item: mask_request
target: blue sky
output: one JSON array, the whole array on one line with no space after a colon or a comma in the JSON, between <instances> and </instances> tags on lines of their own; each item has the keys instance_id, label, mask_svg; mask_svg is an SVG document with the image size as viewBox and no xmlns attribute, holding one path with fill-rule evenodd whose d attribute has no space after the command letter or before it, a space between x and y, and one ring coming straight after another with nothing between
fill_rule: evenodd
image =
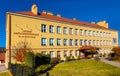
<instances>
[{"instance_id":1,"label":"blue sky","mask_svg":"<svg viewBox=\"0 0 120 76\"><path fill-rule=\"evenodd\" d=\"M6 18L6 12L8 11L17 12L26 11L30 11L31 9L32 4L37 4L39 11L39 12L43 11L43 10L52 12L56 15L57 14L61 14L63 18L64 17L67 18L71 18L71 19L75 17L78 20L88 22L94 21L96 22L100 21L105 20L109 23L109 28L113 28L112 29L120 31L120 0L1 0L0 3L0 47L5 47L6 33L5 34ZM120 37L120 34L119 35Z\"/></svg>"}]
</instances>

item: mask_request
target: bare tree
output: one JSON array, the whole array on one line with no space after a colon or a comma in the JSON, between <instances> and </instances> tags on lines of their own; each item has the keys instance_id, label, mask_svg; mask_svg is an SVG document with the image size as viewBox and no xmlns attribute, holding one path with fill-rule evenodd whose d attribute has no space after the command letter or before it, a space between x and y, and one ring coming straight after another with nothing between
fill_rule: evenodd
<instances>
[{"instance_id":1,"label":"bare tree","mask_svg":"<svg viewBox=\"0 0 120 76\"><path fill-rule=\"evenodd\" d=\"M20 41L22 42L17 43L14 47L12 54L12 56L15 60L16 59L17 62L19 62L23 63L24 61L25 56L24 58L26 52L28 52L32 51L30 47L30 43L29 45L28 42L24 41Z\"/></svg>"}]
</instances>

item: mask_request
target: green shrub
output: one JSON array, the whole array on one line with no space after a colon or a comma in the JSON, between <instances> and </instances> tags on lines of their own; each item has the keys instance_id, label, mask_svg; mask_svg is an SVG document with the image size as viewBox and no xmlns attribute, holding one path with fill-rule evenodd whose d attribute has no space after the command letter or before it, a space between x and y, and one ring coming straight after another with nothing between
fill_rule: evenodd
<instances>
[{"instance_id":1,"label":"green shrub","mask_svg":"<svg viewBox=\"0 0 120 76\"><path fill-rule=\"evenodd\" d=\"M41 65L35 69L36 72L40 74L41 73L43 73L50 69L52 66L49 64L45 64L47 65Z\"/></svg>"},{"instance_id":2,"label":"green shrub","mask_svg":"<svg viewBox=\"0 0 120 76\"><path fill-rule=\"evenodd\" d=\"M45 55L38 53L35 55L35 68L36 68L41 65L48 64L49 64L51 60L50 55Z\"/></svg>"},{"instance_id":3,"label":"green shrub","mask_svg":"<svg viewBox=\"0 0 120 76\"><path fill-rule=\"evenodd\" d=\"M11 68L12 70L11 71L13 76L37 76L37 75L34 70L34 69L25 65L17 64L11 64Z\"/></svg>"},{"instance_id":4,"label":"green shrub","mask_svg":"<svg viewBox=\"0 0 120 76\"><path fill-rule=\"evenodd\" d=\"M25 55L25 65L26 65L32 68L34 64L34 54L31 52L27 52Z\"/></svg>"},{"instance_id":5,"label":"green shrub","mask_svg":"<svg viewBox=\"0 0 120 76\"><path fill-rule=\"evenodd\" d=\"M61 59L57 57L54 57L53 59L52 57L50 63L52 64L56 64L62 61L60 61Z\"/></svg>"},{"instance_id":6,"label":"green shrub","mask_svg":"<svg viewBox=\"0 0 120 76\"><path fill-rule=\"evenodd\" d=\"M74 56L72 56L71 60L75 60Z\"/></svg>"},{"instance_id":7,"label":"green shrub","mask_svg":"<svg viewBox=\"0 0 120 76\"><path fill-rule=\"evenodd\" d=\"M70 61L70 59L71 58L67 57L65 59L66 63L68 61Z\"/></svg>"},{"instance_id":8,"label":"green shrub","mask_svg":"<svg viewBox=\"0 0 120 76\"><path fill-rule=\"evenodd\" d=\"M80 56L77 56L77 60L80 60L81 59Z\"/></svg>"}]
</instances>

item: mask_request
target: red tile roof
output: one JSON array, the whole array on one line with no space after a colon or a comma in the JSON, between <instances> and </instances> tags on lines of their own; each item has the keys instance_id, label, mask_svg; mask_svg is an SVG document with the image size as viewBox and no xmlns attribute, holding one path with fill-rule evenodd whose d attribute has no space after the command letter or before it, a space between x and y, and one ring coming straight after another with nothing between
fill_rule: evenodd
<instances>
[{"instance_id":1,"label":"red tile roof","mask_svg":"<svg viewBox=\"0 0 120 76\"><path fill-rule=\"evenodd\" d=\"M5 53L0 53L0 60L1 60L5 61Z\"/></svg>"},{"instance_id":2,"label":"red tile roof","mask_svg":"<svg viewBox=\"0 0 120 76\"><path fill-rule=\"evenodd\" d=\"M107 29L111 30L111 29L103 27L99 25L87 22L77 21L79 20L74 20L66 18L55 16L47 14L42 13L38 13L38 15L33 14L33 13L29 11L27 12L17 12L17 14L19 14L31 16L42 18L51 19L51 20L55 20L59 21L64 22L75 24L86 26L97 28L103 29Z\"/></svg>"}]
</instances>

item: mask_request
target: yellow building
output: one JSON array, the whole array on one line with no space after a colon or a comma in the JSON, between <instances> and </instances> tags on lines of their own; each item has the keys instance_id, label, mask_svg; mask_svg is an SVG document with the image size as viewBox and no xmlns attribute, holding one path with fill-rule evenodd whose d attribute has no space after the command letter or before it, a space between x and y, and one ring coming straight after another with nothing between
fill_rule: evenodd
<instances>
[{"instance_id":1,"label":"yellow building","mask_svg":"<svg viewBox=\"0 0 120 76\"><path fill-rule=\"evenodd\" d=\"M79 53L78 49L82 46L95 46L100 48L99 53L105 53L107 54L111 52L111 50L114 46L118 46L118 31L113 30L109 28L108 27L108 23L105 22L107 21L104 21L96 23L92 22L90 23L86 22L82 22L75 19L76 18L70 19L64 18L59 14L55 16L53 13L44 11L41 13L38 12L38 9L36 5L34 4L31 9L31 11L25 12L7 12L6 17L6 50L7 48L6 55L6 68L10 60L13 64L15 61L12 57L13 50L16 45L18 45L18 43L26 41L33 50L34 53L38 53L49 54L52 56L50 57L61 57L61 59L63 59L67 56L73 56L76 58L79 54Z\"/></svg>"}]
</instances>

